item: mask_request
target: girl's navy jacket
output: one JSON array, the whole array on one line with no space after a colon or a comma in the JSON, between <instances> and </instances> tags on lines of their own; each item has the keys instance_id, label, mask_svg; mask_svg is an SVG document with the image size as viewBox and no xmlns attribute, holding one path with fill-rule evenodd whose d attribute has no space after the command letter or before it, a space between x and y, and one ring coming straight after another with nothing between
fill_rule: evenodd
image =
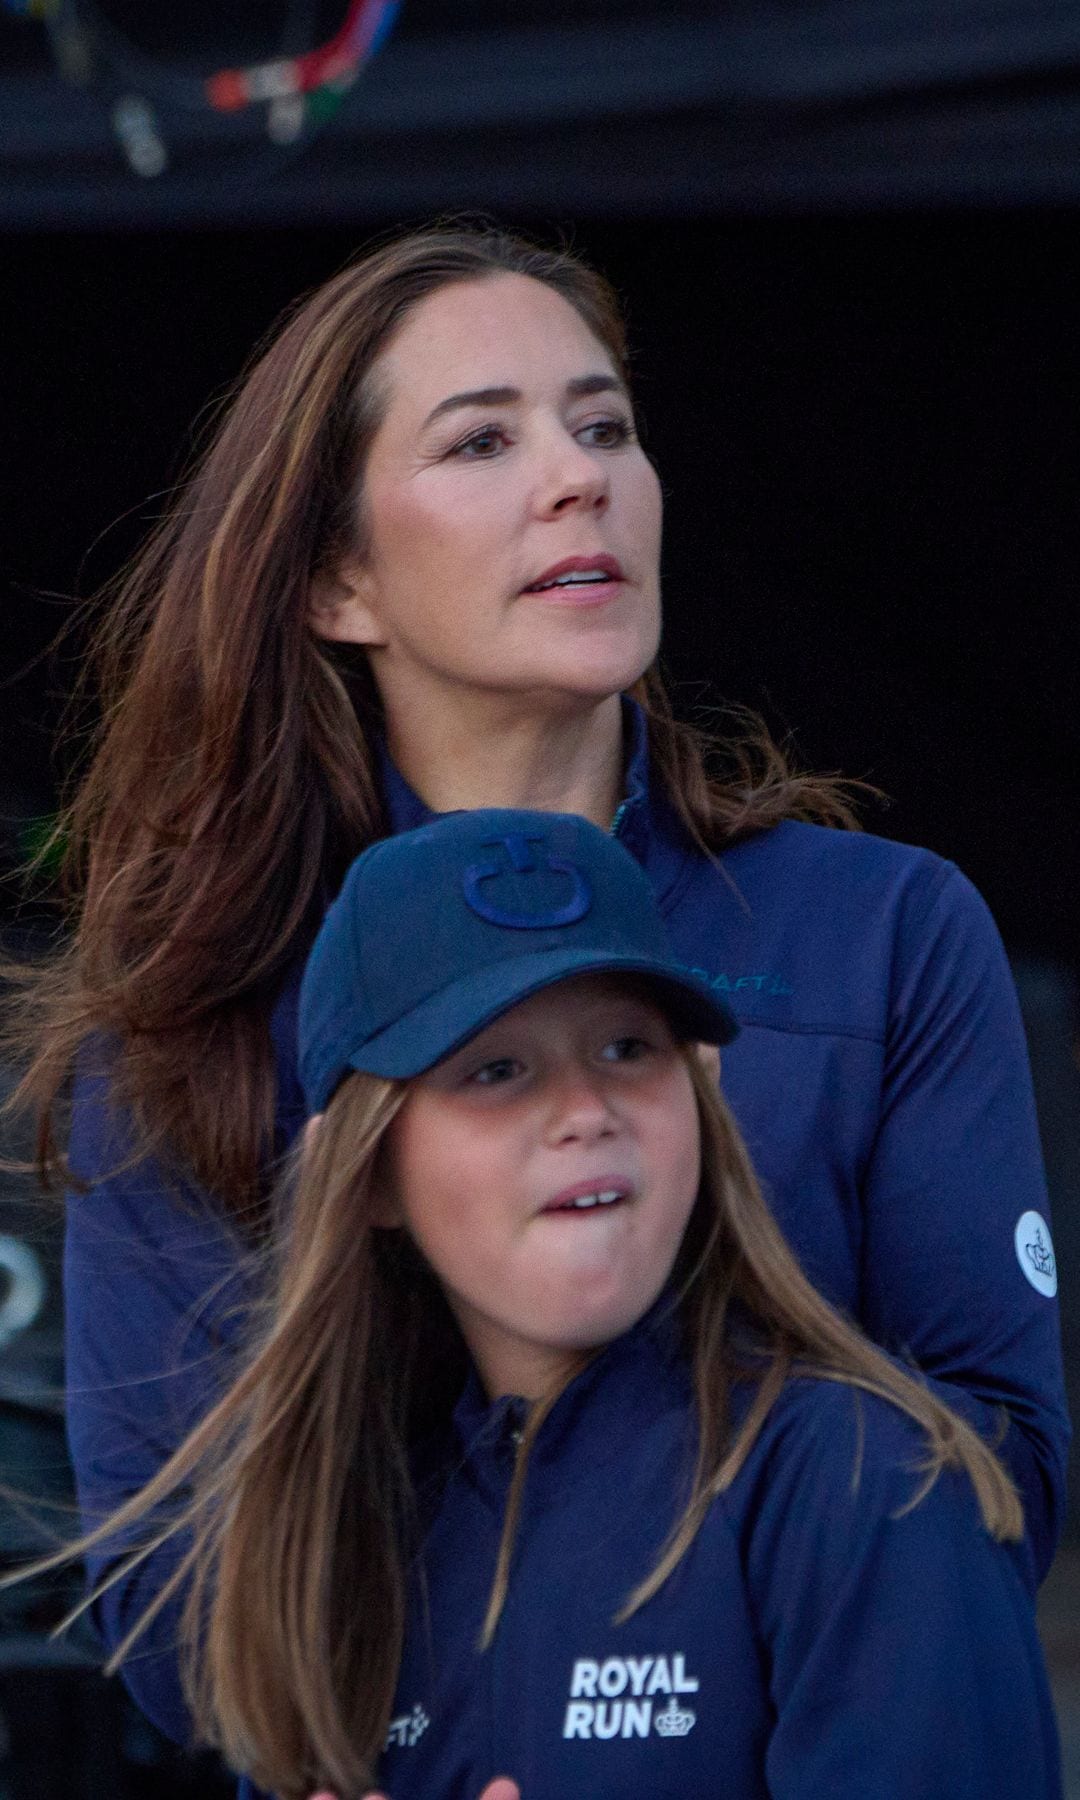
<instances>
[{"instance_id":1,"label":"girl's navy jacket","mask_svg":"<svg viewBox=\"0 0 1080 1800\"><path fill-rule=\"evenodd\" d=\"M811 1280L886 1349L918 1365L944 1396L1000 1444L1024 1501L1029 1533L1017 1563L1029 1587L1048 1568L1062 1516L1067 1439L1052 1242L1021 1023L1004 953L983 902L956 868L931 854L870 836L789 822L741 841L715 860L697 851L649 774L642 718L628 703L630 753L617 833L648 873L677 956L706 973L740 1018L741 1035L723 1054L723 1083L776 1216ZM205 1409L245 1309L245 1257L213 1204L153 1162L130 1157L123 1117L108 1103L106 1058L88 1055L75 1092L70 1161L90 1190L70 1196L66 1256L69 1434L84 1515L93 1523L141 1486ZM827 1537L849 1513L847 1447L837 1450L841 1467L813 1461L810 1414L842 1402L790 1396L753 1465L792 1490L800 1537L784 1541L788 1583L813 1582L817 1556L835 1588L843 1559ZM573 1663L620 1654L599 1628L647 1565L646 1539L630 1536L591 1597L597 1640L564 1645L547 1631L564 1606L564 1554L522 1587L546 1622L533 1625L535 1649L560 1643L558 1704L569 1704ZM686 1675L704 1683L705 1645L712 1644L708 1694L740 1693L751 1712L749 1670L736 1669L731 1610L752 1604L728 1590L717 1571L710 1639L703 1622L682 1641L640 1638L641 1656L682 1656ZM147 1713L177 1738L187 1731L174 1668L175 1613L166 1608L125 1678ZM284 1149L303 1120L294 1042L299 966L282 990L274 1020L279 1076L278 1148ZM171 1557L167 1549L109 1589L94 1612L106 1643L116 1643L156 1591ZM597 1530L649 1534L667 1521L658 1492L645 1519L633 1494L636 1459L596 1491ZM649 1751L668 1759L713 1738L704 1684L696 1704L672 1687L677 1708L697 1715L688 1737L650 1732ZM882 1706L897 1675L885 1626L872 1645L858 1646L860 1688L874 1666ZM383 773L393 828L405 829L430 816L388 762ZM1043 1769L1041 1713L1014 1699L1009 1725ZM561 1738L553 1754L619 1758L634 1740ZM941 1564L923 1592L929 1635L956 1598ZM641 1432L640 1481L646 1482L652 1388L635 1388L627 1423ZM503 1693L499 1706L524 1716L540 1703L539 1667ZM728 1785L701 1788L701 1763L682 1793L757 1794L731 1785L718 1746L714 1773ZM739 1654L769 1662L763 1617L753 1617ZM942 1720L942 1755L951 1732L965 1734L963 1690ZM694 1572L718 1553L722 1509L693 1559ZM912 1515L906 1543L916 1543L942 1497ZM746 1516L764 1503L764 1486L748 1482ZM1036 1796L1047 1790L1027 1778L1011 1793ZM1004 1705L991 1682L983 1719ZM932 1782L921 1793L964 1793L964 1787ZM790 1438L796 1447L786 1475L778 1451ZM859 1568L858 1529L851 1512L851 1551ZM98 1579L110 1565L102 1554L89 1570ZM601 1699L636 1701L631 1688ZM847 1620L861 1624L852 1593ZM869 1463L862 1493L875 1491Z\"/></svg>"},{"instance_id":2,"label":"girl's navy jacket","mask_svg":"<svg viewBox=\"0 0 1080 1800\"><path fill-rule=\"evenodd\" d=\"M1013 1800L1051 1800L1060 1793L1056 1735L1029 1595L1014 1553L986 1536L967 1477L946 1474L917 1506L925 1444L913 1423L889 1404L825 1379L791 1379L734 1486L714 1503L688 1553L656 1596L621 1625L612 1621L634 1586L650 1572L689 1485L694 1444L690 1384L672 1319L655 1314L597 1358L556 1403L533 1448L507 1601L490 1649L476 1652L491 1585L523 1403L508 1398L489 1407L472 1387L457 1408L455 1461L428 1538L380 1781L395 1800L474 1800L496 1773L514 1776L525 1800Z\"/></svg>"}]
</instances>

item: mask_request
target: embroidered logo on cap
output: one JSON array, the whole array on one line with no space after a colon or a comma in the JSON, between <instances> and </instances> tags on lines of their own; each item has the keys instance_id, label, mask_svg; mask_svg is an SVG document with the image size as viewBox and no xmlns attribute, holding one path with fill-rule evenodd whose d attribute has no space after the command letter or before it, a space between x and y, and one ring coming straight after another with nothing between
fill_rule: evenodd
<instances>
[{"instance_id":1,"label":"embroidered logo on cap","mask_svg":"<svg viewBox=\"0 0 1080 1800\"><path fill-rule=\"evenodd\" d=\"M592 899L591 887L583 871L568 860L550 855L538 859L531 846L546 846L546 838L514 833L485 841L484 848L504 847L510 867L497 860L472 865L465 872L462 885L466 903L478 916L498 926L519 929L547 928L572 924L588 913ZM483 885L511 873L518 876L537 874L566 876L571 884L570 895L555 906L540 904L536 910L522 911L499 905L494 897L481 891ZM540 892L547 890L549 884L543 881Z\"/></svg>"},{"instance_id":2,"label":"embroidered logo on cap","mask_svg":"<svg viewBox=\"0 0 1080 1800\"><path fill-rule=\"evenodd\" d=\"M1029 1210L1021 1215L1015 1228L1014 1241L1018 1261L1026 1278L1039 1293L1048 1298L1056 1295L1058 1286L1056 1263L1049 1228L1045 1220L1037 1211Z\"/></svg>"}]
</instances>

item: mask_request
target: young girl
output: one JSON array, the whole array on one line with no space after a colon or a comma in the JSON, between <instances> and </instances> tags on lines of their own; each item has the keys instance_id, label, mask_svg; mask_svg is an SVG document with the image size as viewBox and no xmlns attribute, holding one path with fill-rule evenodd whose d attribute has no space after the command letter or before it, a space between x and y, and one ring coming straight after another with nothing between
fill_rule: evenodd
<instances>
[{"instance_id":1,"label":"young girl","mask_svg":"<svg viewBox=\"0 0 1080 1800\"><path fill-rule=\"evenodd\" d=\"M716 991L672 955L644 873L613 838L577 816L489 809L452 815L371 848L354 863L309 957L300 1003L300 1070L312 1119L294 1191L283 1197L275 1260L258 1329L225 1395L144 1491L94 1535L103 1567L152 1518L150 1545L171 1532L184 1549L157 1608L185 1603L179 1632L195 1729L264 1789L297 1800L322 1784L353 1800L377 1780L395 1800L474 1800L496 1775L518 1783L523 1800L807 1800L1048 1800L1059 1791L1054 1727L1027 1590L1014 1549L1023 1524L1013 1483L978 1434L822 1300L799 1271L764 1203L715 1081L714 1051L735 1029ZM157 1649L159 1698L173 1682L173 1730L186 1726L174 1662Z\"/></svg>"}]
</instances>

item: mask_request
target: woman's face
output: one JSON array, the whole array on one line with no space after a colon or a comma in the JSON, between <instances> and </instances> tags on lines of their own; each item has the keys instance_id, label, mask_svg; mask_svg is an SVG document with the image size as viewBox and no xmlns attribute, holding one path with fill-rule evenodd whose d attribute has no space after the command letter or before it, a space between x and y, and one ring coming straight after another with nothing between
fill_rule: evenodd
<instances>
[{"instance_id":1,"label":"woman's face","mask_svg":"<svg viewBox=\"0 0 1080 1800\"><path fill-rule=\"evenodd\" d=\"M415 1080L388 1133L388 1221L408 1229L443 1287L489 1393L535 1396L572 1365L575 1354L604 1344L636 1323L658 1297L673 1267L699 1188L701 1131L690 1073L665 1016L643 991L609 977L581 977L548 989L524 1002L426 1075Z\"/></svg>"},{"instance_id":2,"label":"woman's face","mask_svg":"<svg viewBox=\"0 0 1080 1800\"><path fill-rule=\"evenodd\" d=\"M607 352L567 301L539 281L511 274L446 286L415 306L372 372L384 408L364 470L361 502L364 560L342 572L334 603L318 610L314 624L323 634L366 644L388 709L453 697L527 696L542 703L593 700L624 690L652 661L658 643L661 500L657 476L636 438L628 394Z\"/></svg>"}]
</instances>

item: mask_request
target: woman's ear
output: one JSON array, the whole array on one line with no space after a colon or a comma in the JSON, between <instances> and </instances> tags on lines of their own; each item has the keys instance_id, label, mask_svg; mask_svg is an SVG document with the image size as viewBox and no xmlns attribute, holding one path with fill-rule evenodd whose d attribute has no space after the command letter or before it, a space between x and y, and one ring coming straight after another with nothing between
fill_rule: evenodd
<instances>
[{"instance_id":1,"label":"woman's ear","mask_svg":"<svg viewBox=\"0 0 1080 1800\"><path fill-rule=\"evenodd\" d=\"M316 635L326 640L376 647L384 646L386 639L381 623L375 583L367 571L356 564L345 564L335 574L316 577L311 586L308 613L309 624Z\"/></svg>"},{"instance_id":2,"label":"woman's ear","mask_svg":"<svg viewBox=\"0 0 1080 1800\"><path fill-rule=\"evenodd\" d=\"M721 1073L721 1058L718 1046L711 1044L699 1042L694 1046L699 1061L710 1081L715 1085L719 1086Z\"/></svg>"}]
</instances>

